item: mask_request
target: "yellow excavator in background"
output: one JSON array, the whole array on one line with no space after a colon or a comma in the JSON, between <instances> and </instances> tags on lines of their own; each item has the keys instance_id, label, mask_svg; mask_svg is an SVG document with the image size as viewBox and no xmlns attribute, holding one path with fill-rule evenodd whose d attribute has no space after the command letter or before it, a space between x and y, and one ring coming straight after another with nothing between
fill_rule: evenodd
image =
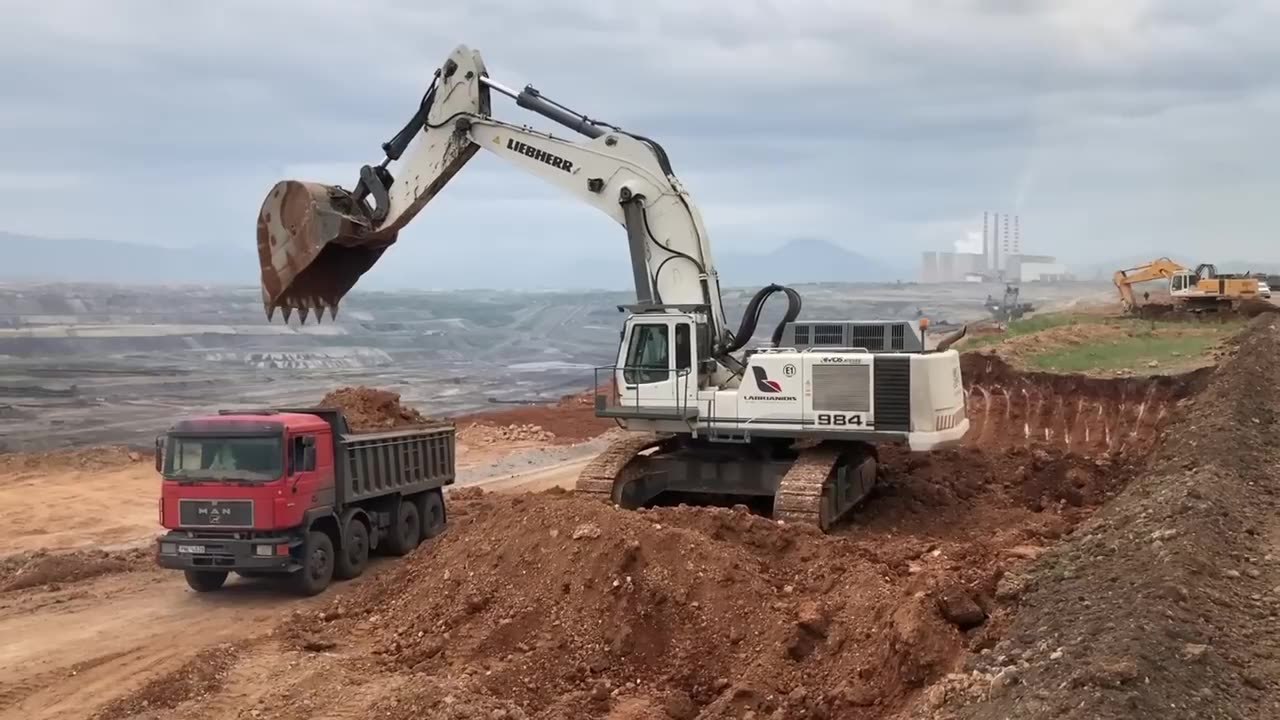
<instances>
[{"instance_id":1,"label":"yellow excavator in background","mask_svg":"<svg viewBox=\"0 0 1280 720\"><path fill-rule=\"evenodd\" d=\"M1116 271L1112 279L1120 294L1125 312L1135 312L1137 305L1132 286L1138 283L1167 278L1169 293L1176 308L1194 311L1214 311L1222 309L1236 309L1246 300L1259 297L1258 279L1247 275L1235 274L1219 274L1215 265L1207 263L1199 264L1194 271L1166 257L1162 257L1139 266Z\"/></svg>"}]
</instances>

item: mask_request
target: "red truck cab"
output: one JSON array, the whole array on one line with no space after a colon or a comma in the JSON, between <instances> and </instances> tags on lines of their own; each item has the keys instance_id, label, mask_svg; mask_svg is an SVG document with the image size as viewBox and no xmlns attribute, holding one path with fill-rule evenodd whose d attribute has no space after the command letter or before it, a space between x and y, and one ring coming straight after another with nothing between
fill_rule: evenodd
<instances>
[{"instance_id":1,"label":"red truck cab","mask_svg":"<svg viewBox=\"0 0 1280 720\"><path fill-rule=\"evenodd\" d=\"M442 486L453 482L453 427L443 426L358 435L349 432L340 410L312 409L222 413L179 421L157 440L156 466L162 477L160 524L171 531L158 539L157 562L163 567L184 570L188 584L199 592L219 589L230 571L245 576L277 574L288 575L304 595L321 592L333 576L348 578L362 573L371 549L383 549L397 555L406 553L424 539L442 531L445 522Z\"/></svg>"}]
</instances>

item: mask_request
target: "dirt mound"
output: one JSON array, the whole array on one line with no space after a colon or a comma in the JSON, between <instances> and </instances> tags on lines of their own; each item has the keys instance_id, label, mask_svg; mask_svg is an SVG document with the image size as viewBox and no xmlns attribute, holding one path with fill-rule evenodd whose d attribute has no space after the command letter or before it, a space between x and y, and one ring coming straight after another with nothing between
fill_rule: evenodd
<instances>
[{"instance_id":1,"label":"dirt mound","mask_svg":"<svg viewBox=\"0 0 1280 720\"><path fill-rule=\"evenodd\" d=\"M1280 554L1274 540L1280 536L1280 399L1280 330L1272 317L1255 319L1231 360L1214 373L1205 391L1178 408L1145 472L1058 547L1007 585L1009 602L1020 606L1004 638L988 654L971 658L965 675L953 676L937 689L934 707L921 710L920 716L992 720L1009 717L1122 718L1280 717Z\"/></svg>"},{"instance_id":2,"label":"dirt mound","mask_svg":"<svg viewBox=\"0 0 1280 720\"><path fill-rule=\"evenodd\" d=\"M52 472L57 471L88 471L112 469L127 465L152 460L153 453L123 446L94 446L69 449L35 452L0 453L0 473Z\"/></svg>"},{"instance_id":3,"label":"dirt mound","mask_svg":"<svg viewBox=\"0 0 1280 720\"><path fill-rule=\"evenodd\" d=\"M490 496L454 502L451 533L406 561L393 575L368 583L301 625L306 642L319 635L344 643L361 636L374 638L372 650L399 671L478 680L480 693L543 717L600 717L625 695L679 704L706 718L732 716L749 705L764 715L783 708L787 717L826 717L896 696L941 668L962 648L962 635L939 611L927 576L908 592L875 555L805 528L785 527L741 509L668 508L626 513L564 492L524 496ZM990 569L976 566L949 577L947 586L994 584ZM838 584L840 576L859 577L858 583Z\"/></svg>"},{"instance_id":4,"label":"dirt mound","mask_svg":"<svg viewBox=\"0 0 1280 720\"><path fill-rule=\"evenodd\" d=\"M498 427L507 426L537 426L554 436L547 441L556 444L575 444L592 439L617 427L616 422L610 419L596 417L594 413L594 391L563 396L553 405L541 405L521 406L459 416L453 419L460 428L470 424L478 424Z\"/></svg>"},{"instance_id":5,"label":"dirt mound","mask_svg":"<svg viewBox=\"0 0 1280 720\"><path fill-rule=\"evenodd\" d=\"M90 550L59 553L40 551L12 556L0 560L0 593L42 586L68 584L103 575L140 570L151 566L153 562L149 552L139 549L125 551L111 552L100 550Z\"/></svg>"},{"instance_id":6,"label":"dirt mound","mask_svg":"<svg viewBox=\"0 0 1280 720\"><path fill-rule=\"evenodd\" d=\"M794 718L885 717L913 699L922 688L957 670L964 653L993 645L1007 619L996 598L1003 575L1041 553L1116 491L1127 474L1108 459L1091 460L1053 448L1012 447L993 451L970 447L924 456L886 449L887 481L850 525L829 536L807 527L780 524L738 508L668 507L626 512L564 492L509 496L472 490L451 494L451 529L390 572L355 589L323 610L302 615L283 628L296 646L380 657L386 672L414 677L371 711L379 717L685 718L776 717Z\"/></svg>"},{"instance_id":7,"label":"dirt mound","mask_svg":"<svg viewBox=\"0 0 1280 720\"><path fill-rule=\"evenodd\" d=\"M361 386L340 388L326 394L318 403L319 407L342 408L348 424L355 432L371 432L383 430L430 425L433 421L416 410L402 405L398 393Z\"/></svg>"},{"instance_id":8,"label":"dirt mound","mask_svg":"<svg viewBox=\"0 0 1280 720\"><path fill-rule=\"evenodd\" d=\"M1158 319L1164 321L1209 322L1232 322L1245 318L1250 319L1266 314L1280 313L1280 307L1267 300L1259 298L1251 298L1242 301L1236 310L1226 309L1208 312L1195 312L1169 302L1165 303L1153 302L1140 305L1134 309L1133 315L1145 319Z\"/></svg>"},{"instance_id":9,"label":"dirt mound","mask_svg":"<svg viewBox=\"0 0 1280 720\"><path fill-rule=\"evenodd\" d=\"M1250 298L1242 302L1238 312L1242 315L1248 318L1254 318L1261 315L1280 313L1280 307L1267 300L1259 298Z\"/></svg>"},{"instance_id":10,"label":"dirt mound","mask_svg":"<svg viewBox=\"0 0 1280 720\"><path fill-rule=\"evenodd\" d=\"M1087 456L1148 447L1179 403L1205 387L1213 368L1205 368L1182 375L1110 378L1017 371L997 355L986 353L965 353L961 355L962 374L966 382L968 413L972 425L965 443L988 448L1036 444L1056 445Z\"/></svg>"},{"instance_id":11,"label":"dirt mound","mask_svg":"<svg viewBox=\"0 0 1280 720\"><path fill-rule=\"evenodd\" d=\"M487 423L474 423L460 429L457 434L459 442L468 445L487 445L502 444L512 442L551 442L555 440L555 435L539 426L532 424L516 424L497 426Z\"/></svg>"}]
</instances>

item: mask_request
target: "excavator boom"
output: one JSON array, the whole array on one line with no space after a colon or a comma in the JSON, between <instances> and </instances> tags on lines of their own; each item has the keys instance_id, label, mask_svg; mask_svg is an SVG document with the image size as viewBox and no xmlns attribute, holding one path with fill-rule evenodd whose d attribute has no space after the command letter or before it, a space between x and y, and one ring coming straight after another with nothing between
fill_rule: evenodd
<instances>
[{"instance_id":1,"label":"excavator boom","mask_svg":"<svg viewBox=\"0 0 1280 720\"><path fill-rule=\"evenodd\" d=\"M1180 271L1186 271L1185 267L1167 257L1162 257L1139 266L1116 271L1113 276L1113 281L1121 297L1122 305L1126 311L1132 311L1136 306L1136 299L1133 294L1132 285L1158 279L1168 279Z\"/></svg>"},{"instance_id":2,"label":"excavator boom","mask_svg":"<svg viewBox=\"0 0 1280 720\"><path fill-rule=\"evenodd\" d=\"M437 72L417 111L401 131L382 146L387 157L378 165L362 167L354 190L294 180L281 181L269 193L259 212L257 241L262 274L263 306L270 318L278 308L289 318L296 310L304 323L313 311L320 318L326 308L335 317L340 300L397 239L399 233L481 147L557 187L605 213L626 228L637 298L643 305L696 306L708 315L710 338L719 355L737 348L749 338L738 338L725 326L720 290L702 220L673 171L664 150L656 142L563 108L529 87L518 93L489 78L478 53L459 45ZM535 111L589 139L576 142L494 118L490 110L491 90L512 97L518 106Z\"/></svg>"}]
</instances>

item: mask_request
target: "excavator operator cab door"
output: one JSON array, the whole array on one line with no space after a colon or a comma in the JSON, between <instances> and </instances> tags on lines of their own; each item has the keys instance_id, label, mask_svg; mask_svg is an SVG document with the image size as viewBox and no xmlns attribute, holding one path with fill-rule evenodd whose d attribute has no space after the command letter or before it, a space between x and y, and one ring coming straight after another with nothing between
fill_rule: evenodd
<instances>
[{"instance_id":1,"label":"excavator operator cab door","mask_svg":"<svg viewBox=\"0 0 1280 720\"><path fill-rule=\"evenodd\" d=\"M654 314L632 316L626 323L619 355L619 364L615 371L615 381L619 391L618 403L624 407L682 410L691 406L696 401L697 375L694 366L694 350L696 346L696 326L690 316Z\"/></svg>"},{"instance_id":2,"label":"excavator operator cab door","mask_svg":"<svg viewBox=\"0 0 1280 720\"><path fill-rule=\"evenodd\" d=\"M1187 272L1174 273L1170 280L1170 294L1176 297L1187 295L1193 283L1194 274Z\"/></svg>"}]
</instances>

